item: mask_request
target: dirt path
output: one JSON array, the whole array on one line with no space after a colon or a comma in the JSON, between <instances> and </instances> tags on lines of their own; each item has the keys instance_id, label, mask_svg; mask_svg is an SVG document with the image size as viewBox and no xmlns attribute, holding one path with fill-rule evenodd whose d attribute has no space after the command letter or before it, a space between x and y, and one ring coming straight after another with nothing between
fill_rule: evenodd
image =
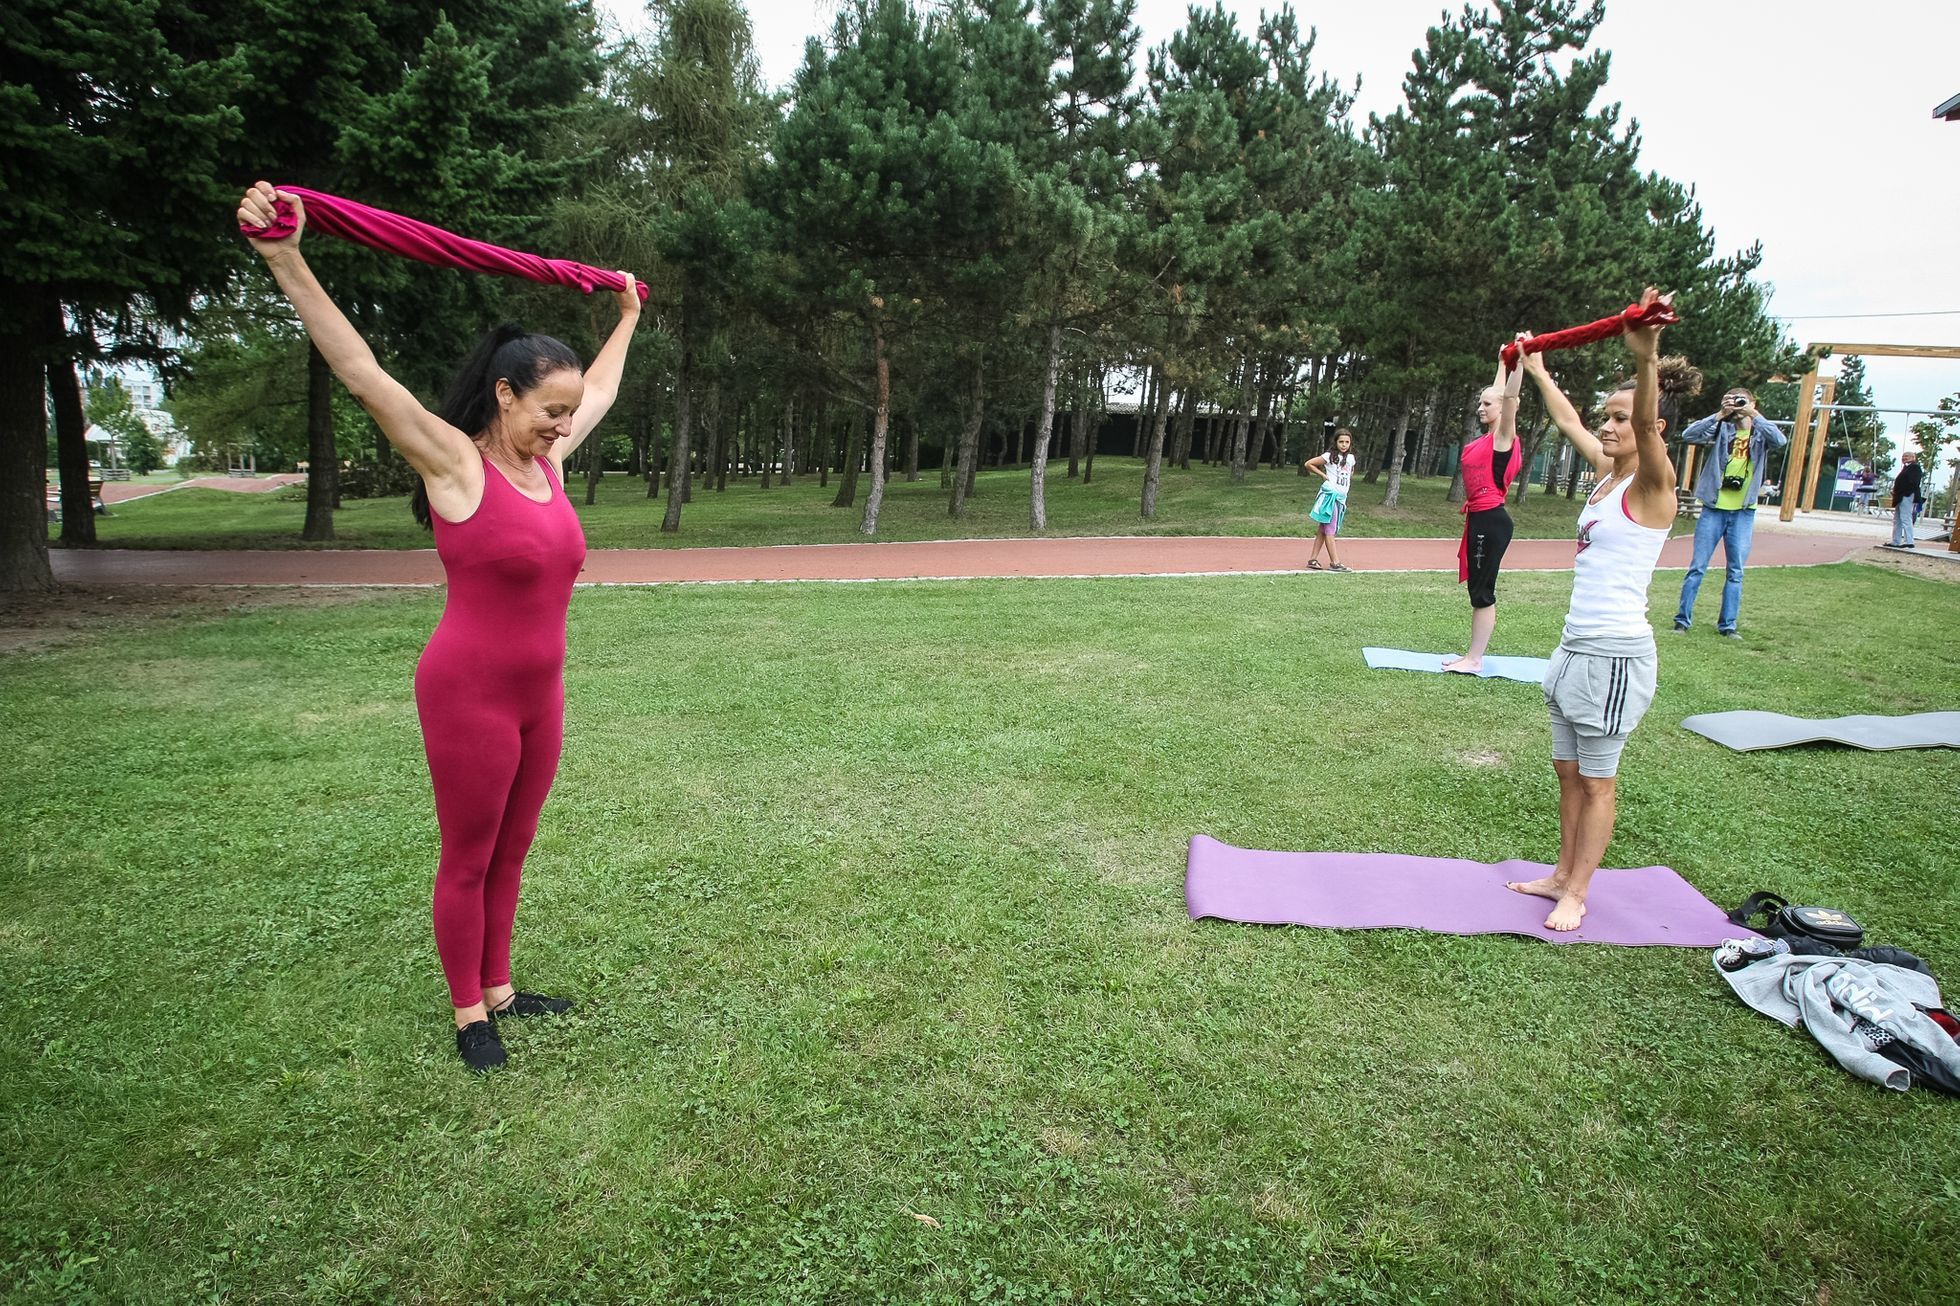
<instances>
[{"instance_id":1,"label":"dirt path","mask_svg":"<svg viewBox=\"0 0 1960 1306\"><path fill-rule=\"evenodd\" d=\"M1301 537L1155 537L972 540L728 548L592 551L579 578L582 584L642 584L1175 575L1285 574L1304 570L1310 543ZM440 584L442 569L434 551L172 551L87 549L54 551L52 558L59 582L91 586L172 585L380 586ZM1355 571L1455 571L1456 539L1353 539L1342 542L1342 556ZM1848 537L1760 531L1750 557L1750 567L1832 564L1870 550L1866 541ZM1505 557L1506 570L1570 570L1574 545L1566 540L1517 540ZM1685 537L1668 542L1661 566L1686 567L1692 542Z\"/></svg>"}]
</instances>

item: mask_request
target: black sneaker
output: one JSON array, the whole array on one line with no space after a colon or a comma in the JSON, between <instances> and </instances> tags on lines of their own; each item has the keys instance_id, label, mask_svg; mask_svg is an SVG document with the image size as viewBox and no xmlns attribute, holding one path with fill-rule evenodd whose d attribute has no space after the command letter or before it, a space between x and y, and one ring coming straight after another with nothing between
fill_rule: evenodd
<instances>
[{"instance_id":1,"label":"black sneaker","mask_svg":"<svg viewBox=\"0 0 1960 1306\"><path fill-rule=\"evenodd\" d=\"M1732 630L1718 631L1720 637L1733 640L1741 640L1742 637L1738 630L1730 629Z\"/></svg>"},{"instance_id":2,"label":"black sneaker","mask_svg":"<svg viewBox=\"0 0 1960 1306\"><path fill-rule=\"evenodd\" d=\"M1689 626L1677 621L1672 628L1673 633L1680 634L1688 634L1690 629Z\"/></svg>"},{"instance_id":3,"label":"black sneaker","mask_svg":"<svg viewBox=\"0 0 1960 1306\"><path fill-rule=\"evenodd\" d=\"M502 1004L489 1012L493 1018L522 1017L563 1014L572 1008L573 1003L570 999L551 997L539 994L519 991L515 993Z\"/></svg>"},{"instance_id":4,"label":"black sneaker","mask_svg":"<svg viewBox=\"0 0 1960 1306\"><path fill-rule=\"evenodd\" d=\"M486 1019L473 1022L457 1030L456 1038L458 1051L465 1063L472 1072L481 1073L504 1065L507 1058L500 1036L492 1022Z\"/></svg>"}]
</instances>

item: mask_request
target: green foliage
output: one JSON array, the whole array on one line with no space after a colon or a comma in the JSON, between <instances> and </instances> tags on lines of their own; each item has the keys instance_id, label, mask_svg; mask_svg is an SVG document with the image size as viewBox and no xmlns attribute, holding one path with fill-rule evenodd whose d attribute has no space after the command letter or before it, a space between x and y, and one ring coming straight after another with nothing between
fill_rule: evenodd
<instances>
[{"instance_id":1,"label":"green foliage","mask_svg":"<svg viewBox=\"0 0 1960 1306\"><path fill-rule=\"evenodd\" d=\"M1926 503L1936 512L1951 516L1956 496L1960 489L1960 459L1947 464L1948 475L1944 488L1936 494L1933 487L1940 465L1940 459L1944 446L1960 436L1960 392L1941 399L1934 414L1910 425L1909 431L1918 443Z\"/></svg>"},{"instance_id":2,"label":"green foliage","mask_svg":"<svg viewBox=\"0 0 1960 1306\"><path fill-rule=\"evenodd\" d=\"M212 236L213 215L225 211L229 188L222 175L225 153L239 138L244 118L233 101L246 76L246 62L206 7L181 0L19 0L4 19L5 60L0 69L0 189L0 287L14 293L31 287L66 305L90 326L139 328L131 316L139 310L178 321L194 295L223 282L236 253Z\"/></svg>"},{"instance_id":3,"label":"green foliage","mask_svg":"<svg viewBox=\"0 0 1960 1306\"><path fill-rule=\"evenodd\" d=\"M162 447L135 410L127 390L118 377L110 373L92 381L84 392L84 409L87 422L100 428L117 443L123 465L137 474L149 474L162 464Z\"/></svg>"},{"instance_id":4,"label":"green foliage","mask_svg":"<svg viewBox=\"0 0 1960 1306\"><path fill-rule=\"evenodd\" d=\"M195 342L172 367L168 411L191 445L190 461L201 469L223 470L233 458L250 454L261 472L288 470L308 459L306 342L287 310L274 298L249 295L230 305L213 306L200 316ZM357 463L369 460L383 438L350 394L336 387L330 400L336 447L342 456ZM377 491L383 493L406 492L405 487Z\"/></svg>"},{"instance_id":5,"label":"green foliage","mask_svg":"<svg viewBox=\"0 0 1960 1306\"><path fill-rule=\"evenodd\" d=\"M1890 476L1895 466L1893 455L1881 442L1882 418L1877 413L1833 412L1830 433L1831 442L1846 445L1854 458L1871 466L1878 477ZM1866 383L1863 359L1853 355L1842 358L1833 404L1844 407L1872 407L1875 403Z\"/></svg>"}]
</instances>

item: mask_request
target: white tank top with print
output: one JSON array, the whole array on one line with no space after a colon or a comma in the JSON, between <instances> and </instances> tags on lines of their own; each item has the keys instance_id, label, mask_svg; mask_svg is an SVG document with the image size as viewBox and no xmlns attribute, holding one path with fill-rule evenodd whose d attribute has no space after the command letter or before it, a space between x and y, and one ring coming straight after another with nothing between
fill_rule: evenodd
<instances>
[{"instance_id":1,"label":"white tank top with print","mask_svg":"<svg viewBox=\"0 0 1960 1306\"><path fill-rule=\"evenodd\" d=\"M1348 495L1353 473L1354 459L1351 453L1346 457L1346 461L1340 461L1341 455L1331 452L1326 455L1325 469L1326 475L1326 488L1345 500Z\"/></svg>"},{"instance_id":2,"label":"white tank top with print","mask_svg":"<svg viewBox=\"0 0 1960 1306\"><path fill-rule=\"evenodd\" d=\"M1624 502L1632 481L1630 477L1611 488L1599 502L1588 501L1580 511L1573 588L1564 634L1564 642L1652 638L1647 616L1649 586L1662 549L1669 535L1668 528L1648 528L1633 520Z\"/></svg>"}]
</instances>

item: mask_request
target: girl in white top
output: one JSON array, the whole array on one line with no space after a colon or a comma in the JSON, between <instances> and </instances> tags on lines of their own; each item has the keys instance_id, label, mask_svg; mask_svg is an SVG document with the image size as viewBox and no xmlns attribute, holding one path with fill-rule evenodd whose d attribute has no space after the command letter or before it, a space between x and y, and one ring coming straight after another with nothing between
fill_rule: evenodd
<instances>
[{"instance_id":1,"label":"girl in white top","mask_svg":"<svg viewBox=\"0 0 1960 1306\"><path fill-rule=\"evenodd\" d=\"M1595 468L1601 481L1580 512L1572 598L1562 638L1543 683L1553 736L1553 763L1560 785L1560 853L1552 874L1536 881L1511 883L1510 889L1555 901L1545 925L1556 932L1574 930L1583 922L1588 884L1606 852L1616 816L1616 777L1620 752L1654 694L1657 659L1646 607L1650 579L1676 514L1675 473L1664 444L1665 423L1658 415L1661 372L1657 326L1628 332L1625 340L1636 365L1635 377L1608 396L1598 435L1586 430L1572 404L1553 383L1538 353L1522 356L1558 429ZM1670 377L1690 376L1684 362L1669 359ZM1650 286L1640 300L1644 307L1664 298Z\"/></svg>"},{"instance_id":2,"label":"girl in white top","mask_svg":"<svg viewBox=\"0 0 1960 1306\"><path fill-rule=\"evenodd\" d=\"M1335 540L1344 517L1355 464L1352 432L1344 428L1336 430L1331 449L1305 462L1305 470L1321 475L1323 483L1308 516L1318 525L1308 567L1311 571L1321 569L1319 558L1323 544L1327 551L1331 570L1341 572L1350 570L1339 562Z\"/></svg>"}]
</instances>

